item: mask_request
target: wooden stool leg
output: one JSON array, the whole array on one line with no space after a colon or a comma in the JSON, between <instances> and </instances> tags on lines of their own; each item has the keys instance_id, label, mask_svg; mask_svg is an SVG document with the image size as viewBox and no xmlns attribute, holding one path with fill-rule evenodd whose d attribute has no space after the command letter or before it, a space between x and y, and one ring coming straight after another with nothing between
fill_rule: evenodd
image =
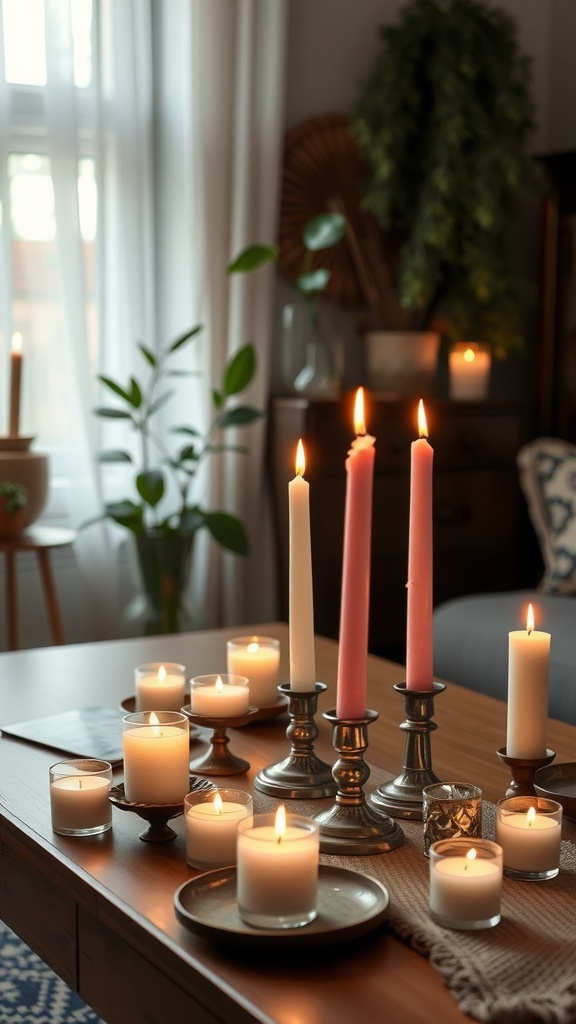
<instances>
[{"instance_id":1,"label":"wooden stool leg","mask_svg":"<svg viewBox=\"0 0 576 1024\"><path fill-rule=\"evenodd\" d=\"M38 560L53 642L56 645L64 645L64 635L51 566L49 552L47 549L38 548L36 552Z\"/></svg>"},{"instance_id":2,"label":"wooden stool leg","mask_svg":"<svg viewBox=\"0 0 576 1024\"><path fill-rule=\"evenodd\" d=\"M15 563L16 557L15 552L7 550L5 556L6 583L5 584L7 627L7 641L9 650L18 650L18 601Z\"/></svg>"}]
</instances>

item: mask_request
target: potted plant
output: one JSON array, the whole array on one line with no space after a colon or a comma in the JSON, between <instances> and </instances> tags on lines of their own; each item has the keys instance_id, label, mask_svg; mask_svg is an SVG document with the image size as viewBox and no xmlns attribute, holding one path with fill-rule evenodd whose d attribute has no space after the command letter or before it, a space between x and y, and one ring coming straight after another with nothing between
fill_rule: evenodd
<instances>
[{"instance_id":1,"label":"potted plant","mask_svg":"<svg viewBox=\"0 0 576 1024\"><path fill-rule=\"evenodd\" d=\"M380 50L351 110L350 128L368 170L362 187L363 203L373 216L387 245L381 249L381 266L373 253L372 266L385 282L392 280L405 328L421 330L439 329L449 342L462 339L486 342L497 358L522 348L520 315L529 288L515 269L512 248L520 201L525 183L536 180L525 147L534 125L530 62L519 50L516 23L510 15L483 0L411 0L402 10L398 23L379 28ZM386 329L383 313L373 327Z\"/></svg>"},{"instance_id":2,"label":"potted plant","mask_svg":"<svg viewBox=\"0 0 576 1024\"><path fill-rule=\"evenodd\" d=\"M228 273L253 271L267 262L274 262L290 282L303 306L305 339L302 347L305 354L304 364L299 369L292 383L295 391L305 394L315 394L328 393L334 390L336 379L335 367L329 342L322 327L318 298L324 291L330 279L331 270L319 264L317 254L339 243L345 235L346 225L344 216L338 212L325 212L314 216L305 224L302 235L304 250L303 264L299 273L294 277L280 262L278 246L255 244L243 249L228 266ZM295 309L291 305L283 310L284 329L291 334L294 324Z\"/></svg>"},{"instance_id":3,"label":"potted plant","mask_svg":"<svg viewBox=\"0 0 576 1024\"><path fill-rule=\"evenodd\" d=\"M25 513L28 503L28 491L21 483L9 480L0 481L0 536L4 538L15 537L22 533L24 526Z\"/></svg>"},{"instance_id":4,"label":"potted plant","mask_svg":"<svg viewBox=\"0 0 576 1024\"><path fill-rule=\"evenodd\" d=\"M232 428L244 428L259 418L263 413L252 406L235 404L235 400L247 387L255 374L256 364L253 346L247 343L226 364L220 387L211 390L213 414L209 428L203 432L187 424L171 428L182 440L176 451L170 451L157 428L157 417L171 399L173 391L161 389L168 378L183 374L172 367L173 357L196 337L202 327L196 326L162 348L157 354L142 344L137 345L148 373L145 381L132 377L126 386L107 376L99 376L100 382L119 404L97 407L94 414L105 419L124 421L139 437L139 453L136 458L126 449L104 450L99 456L100 463L123 463L134 465L134 495L118 501L106 502L104 516L93 519L91 523L107 518L128 531L133 540L143 589L141 614L144 633L179 632L185 587L188 581L194 538L198 530L207 529L217 544L239 555L247 555L248 539L245 527L239 518L227 512L208 510L193 497L193 489L198 470L207 458L228 451L243 453L247 449L222 442L222 434Z\"/></svg>"}]
</instances>

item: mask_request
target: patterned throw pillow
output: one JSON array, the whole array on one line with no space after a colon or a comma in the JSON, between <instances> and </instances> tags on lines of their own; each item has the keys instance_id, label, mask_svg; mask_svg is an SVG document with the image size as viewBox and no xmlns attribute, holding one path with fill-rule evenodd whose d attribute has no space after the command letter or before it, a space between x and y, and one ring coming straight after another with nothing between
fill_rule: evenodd
<instances>
[{"instance_id":1,"label":"patterned throw pillow","mask_svg":"<svg viewBox=\"0 0 576 1024\"><path fill-rule=\"evenodd\" d=\"M524 446L517 455L521 486L526 498L529 513L540 545L545 571L540 587L543 592L561 594L576 593L576 445L559 439L542 437Z\"/></svg>"}]
</instances>

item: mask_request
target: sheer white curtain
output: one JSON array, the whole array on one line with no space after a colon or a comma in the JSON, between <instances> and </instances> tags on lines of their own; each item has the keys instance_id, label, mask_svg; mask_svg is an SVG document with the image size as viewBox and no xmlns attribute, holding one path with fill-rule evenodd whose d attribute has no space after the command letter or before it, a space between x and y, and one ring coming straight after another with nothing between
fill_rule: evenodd
<instances>
[{"instance_id":1,"label":"sheer white curtain","mask_svg":"<svg viewBox=\"0 0 576 1024\"><path fill-rule=\"evenodd\" d=\"M256 241L273 242L276 234L282 141L287 0L176 0L169 5L157 5L162 91L159 153L161 175L159 253L159 321L163 336L170 337L190 323L205 324L197 349L203 374L189 407L207 414L208 382L219 383L226 359L248 340L257 348L258 373L248 400L266 411L270 369L273 275L270 269L232 278L226 276L227 263L243 247ZM238 436L238 442L249 447L249 455L212 461L209 478L200 483L210 491L210 505L242 516L250 535L250 555L246 560L223 552L205 537L197 544L193 585L196 606L204 609L207 622L213 626L263 621L276 613L275 574L269 498L264 459L267 420ZM175 124L178 141L169 150L162 141Z\"/></svg>"}]
</instances>

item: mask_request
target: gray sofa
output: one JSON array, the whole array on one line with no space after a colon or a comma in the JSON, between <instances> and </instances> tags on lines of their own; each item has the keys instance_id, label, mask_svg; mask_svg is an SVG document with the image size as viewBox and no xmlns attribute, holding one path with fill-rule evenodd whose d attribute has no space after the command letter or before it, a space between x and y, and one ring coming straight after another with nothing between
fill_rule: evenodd
<instances>
[{"instance_id":1,"label":"gray sofa","mask_svg":"<svg viewBox=\"0 0 576 1024\"><path fill-rule=\"evenodd\" d=\"M503 700L507 699L508 659L508 632L524 628L528 603L533 602L537 628L551 633L549 688L549 713L551 717L576 725L576 597L567 595L545 594L538 590L465 596L445 602L436 608L433 617L434 643L434 672L436 678L452 681L471 689Z\"/></svg>"}]
</instances>

